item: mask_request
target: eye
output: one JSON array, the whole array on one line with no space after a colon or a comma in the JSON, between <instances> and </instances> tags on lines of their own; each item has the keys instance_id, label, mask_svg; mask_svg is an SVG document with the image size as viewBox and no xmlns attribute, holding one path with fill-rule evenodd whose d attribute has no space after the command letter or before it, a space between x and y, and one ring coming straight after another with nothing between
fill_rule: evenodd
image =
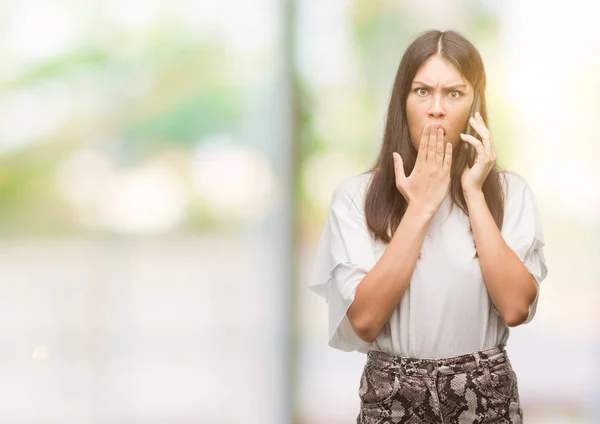
<instances>
[{"instance_id":1,"label":"eye","mask_svg":"<svg viewBox=\"0 0 600 424\"><path fill-rule=\"evenodd\" d=\"M449 97L452 99L458 99L461 95L462 93L458 91L454 90L449 93Z\"/></svg>"},{"instance_id":2,"label":"eye","mask_svg":"<svg viewBox=\"0 0 600 424\"><path fill-rule=\"evenodd\" d=\"M415 92L420 96L424 96L428 93L427 89L420 87L416 89L415 88Z\"/></svg>"}]
</instances>

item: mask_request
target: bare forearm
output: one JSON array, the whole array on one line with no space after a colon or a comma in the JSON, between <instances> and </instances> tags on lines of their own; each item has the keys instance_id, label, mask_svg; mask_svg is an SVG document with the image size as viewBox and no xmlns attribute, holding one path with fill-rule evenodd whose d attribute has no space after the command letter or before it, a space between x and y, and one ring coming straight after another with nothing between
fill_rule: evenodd
<instances>
[{"instance_id":1,"label":"bare forearm","mask_svg":"<svg viewBox=\"0 0 600 424\"><path fill-rule=\"evenodd\" d=\"M507 324L511 326L521 324L526 317L529 305L535 298L537 291L537 283L513 250L507 245L493 219L482 192L478 191L465 194L478 257L484 280L490 297L496 308Z\"/></svg>"},{"instance_id":2,"label":"bare forearm","mask_svg":"<svg viewBox=\"0 0 600 424\"><path fill-rule=\"evenodd\" d=\"M349 319L358 335L365 340L374 341L394 310L400 302L410 282L431 217L431 215L409 205L403 218L385 251L379 260L361 281L356 291L354 300L347 313Z\"/></svg>"}]
</instances>

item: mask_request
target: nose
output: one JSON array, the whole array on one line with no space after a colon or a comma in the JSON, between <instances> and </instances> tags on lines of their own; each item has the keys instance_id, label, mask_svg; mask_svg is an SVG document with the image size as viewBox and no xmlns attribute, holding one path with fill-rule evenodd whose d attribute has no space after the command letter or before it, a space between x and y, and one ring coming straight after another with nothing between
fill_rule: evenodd
<instances>
[{"instance_id":1,"label":"nose","mask_svg":"<svg viewBox=\"0 0 600 424\"><path fill-rule=\"evenodd\" d=\"M437 95L433 95L432 98L430 106L428 113L429 118L438 118L443 117L445 116L445 112L441 96Z\"/></svg>"}]
</instances>

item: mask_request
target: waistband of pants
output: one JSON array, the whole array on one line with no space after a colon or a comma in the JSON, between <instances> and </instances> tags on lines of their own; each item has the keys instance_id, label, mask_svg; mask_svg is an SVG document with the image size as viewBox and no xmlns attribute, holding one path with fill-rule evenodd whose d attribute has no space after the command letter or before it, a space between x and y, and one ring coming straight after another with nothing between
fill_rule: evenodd
<instances>
[{"instance_id":1,"label":"waistband of pants","mask_svg":"<svg viewBox=\"0 0 600 424\"><path fill-rule=\"evenodd\" d=\"M447 374L461 373L478 370L482 370L486 367L490 367L507 362L510 364L504 345L499 346L469 354L438 359L425 359L397 356L383 352L372 350L367 353L367 365L390 372L397 371L409 374L432 374L435 370L439 373Z\"/></svg>"}]
</instances>

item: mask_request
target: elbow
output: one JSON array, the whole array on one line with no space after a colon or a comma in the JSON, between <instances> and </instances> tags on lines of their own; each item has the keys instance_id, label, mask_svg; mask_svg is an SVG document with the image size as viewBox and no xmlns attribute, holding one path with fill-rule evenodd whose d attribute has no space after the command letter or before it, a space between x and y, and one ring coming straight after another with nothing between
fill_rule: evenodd
<instances>
[{"instance_id":1,"label":"elbow","mask_svg":"<svg viewBox=\"0 0 600 424\"><path fill-rule=\"evenodd\" d=\"M524 323L527 319L529 315L529 307L525 308L521 308L517 310L512 311L506 314L503 318L508 327L516 327Z\"/></svg>"},{"instance_id":2,"label":"elbow","mask_svg":"<svg viewBox=\"0 0 600 424\"><path fill-rule=\"evenodd\" d=\"M506 324L510 327L516 327L528 321L530 311L530 307L535 300L538 294L538 284L534 277L530 275L531 288L526 295L526 303L523 300L515 301L516 306L514 306L505 313L502 316Z\"/></svg>"},{"instance_id":3,"label":"elbow","mask_svg":"<svg viewBox=\"0 0 600 424\"><path fill-rule=\"evenodd\" d=\"M371 329L365 329L365 330L358 332L357 333L358 337L362 340L368 343L374 343L378 337L378 333L374 331Z\"/></svg>"},{"instance_id":4,"label":"elbow","mask_svg":"<svg viewBox=\"0 0 600 424\"><path fill-rule=\"evenodd\" d=\"M372 343L375 342L379 334L380 330L379 331L370 323L365 320L356 322L351 321L351 324L356 335L362 340L368 343Z\"/></svg>"},{"instance_id":5,"label":"elbow","mask_svg":"<svg viewBox=\"0 0 600 424\"><path fill-rule=\"evenodd\" d=\"M530 307L535 298L536 292L534 292L530 297L531 301L525 301L521 300L514 302L511 308L506 308L501 315L508 327L516 327L526 322L529 317L530 311Z\"/></svg>"}]
</instances>

